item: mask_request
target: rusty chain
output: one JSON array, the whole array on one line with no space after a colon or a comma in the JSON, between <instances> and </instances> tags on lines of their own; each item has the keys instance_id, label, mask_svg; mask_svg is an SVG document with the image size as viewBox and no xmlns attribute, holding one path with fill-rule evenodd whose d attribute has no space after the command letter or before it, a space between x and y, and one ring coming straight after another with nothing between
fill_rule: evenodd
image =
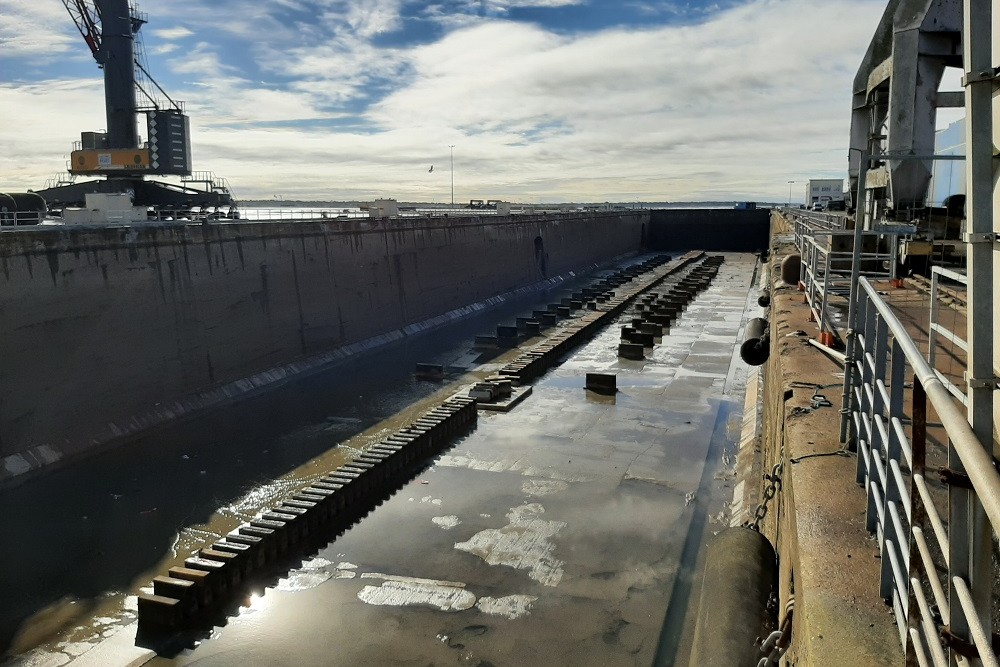
<instances>
[{"instance_id":1,"label":"rusty chain","mask_svg":"<svg viewBox=\"0 0 1000 667\"><path fill-rule=\"evenodd\" d=\"M784 617L778 630L771 633L761 644L760 651L766 655L758 662L757 667L773 667L779 665L782 658L789 648L791 640L792 624L794 609L794 596L791 596L786 604Z\"/></svg>"},{"instance_id":2,"label":"rusty chain","mask_svg":"<svg viewBox=\"0 0 1000 667\"><path fill-rule=\"evenodd\" d=\"M775 496L781 485L781 476L783 468L783 463L778 463L773 466L770 474L764 474L763 479L768 482L767 486L763 489L763 500L754 511L752 515L752 520L745 522L743 526L755 531L760 532L760 526L768 512L770 502Z\"/></svg>"}]
</instances>

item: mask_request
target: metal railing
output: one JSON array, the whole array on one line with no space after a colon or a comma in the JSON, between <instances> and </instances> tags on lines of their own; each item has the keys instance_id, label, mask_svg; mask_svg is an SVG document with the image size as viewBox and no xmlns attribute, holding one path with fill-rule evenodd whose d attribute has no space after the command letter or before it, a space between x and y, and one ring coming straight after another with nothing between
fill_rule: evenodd
<instances>
[{"instance_id":1,"label":"metal railing","mask_svg":"<svg viewBox=\"0 0 1000 667\"><path fill-rule=\"evenodd\" d=\"M871 282L863 277L859 279L852 326L854 341L845 413L849 423L849 441L858 451L857 480L867 492L867 529L878 537L881 556L881 596L892 605L903 646L919 665L949 666L949 651L957 664L999 665L992 646L992 619L990 609L976 608L971 591L977 588L963 563L989 557L1000 526L1000 476L995 468L991 451L983 446L967 420L964 407L958 404ZM941 471L949 480L949 517L941 517L926 478L928 401L945 431L950 447L949 468ZM971 644L950 633L957 619L967 628ZM907 392L907 379L912 372L912 392ZM952 470L961 463L964 472ZM978 659L964 660L977 652Z\"/></svg>"},{"instance_id":2,"label":"metal railing","mask_svg":"<svg viewBox=\"0 0 1000 667\"><path fill-rule=\"evenodd\" d=\"M812 235L822 231L836 231L846 229L847 216L834 215L786 208L784 214L786 218L790 218L793 224L796 246L801 249L801 241L805 235Z\"/></svg>"},{"instance_id":3,"label":"metal railing","mask_svg":"<svg viewBox=\"0 0 1000 667\"><path fill-rule=\"evenodd\" d=\"M0 227L12 227L24 225L36 225L47 219L45 212L29 211L5 211L0 213Z\"/></svg>"},{"instance_id":4,"label":"metal railing","mask_svg":"<svg viewBox=\"0 0 1000 667\"><path fill-rule=\"evenodd\" d=\"M928 351L927 360L929 365L952 395L964 405L969 402L965 391L957 386L937 369L937 336L943 338L964 352L968 353L968 345L966 340L955 332L943 325L940 320L940 279L943 277L963 285L967 285L967 275L939 266L933 266L932 271L930 294L930 319L928 331Z\"/></svg>"},{"instance_id":5,"label":"metal railing","mask_svg":"<svg viewBox=\"0 0 1000 667\"><path fill-rule=\"evenodd\" d=\"M806 298L820 331L835 331L829 318L830 296L835 295L846 299L850 297L853 254L852 246L854 231L817 231L803 236L800 251L802 259L801 275ZM865 264L864 274L870 277L887 278L895 277L895 269L897 261L896 244L890 243L888 252L863 253L862 260ZM879 241L878 235L866 233L863 238L866 242L871 238L876 248ZM845 245L840 240L851 240ZM834 250L839 247L844 249Z\"/></svg>"},{"instance_id":6,"label":"metal railing","mask_svg":"<svg viewBox=\"0 0 1000 667\"><path fill-rule=\"evenodd\" d=\"M849 301L854 273L854 262L858 261L860 275L876 278L895 278L898 264L898 237L912 234L915 230L914 226L881 224L872 230L859 232L845 229L847 216L801 211L789 208L785 214L792 219L796 245L801 258L800 279L807 303L820 330L840 334L832 322L830 296L838 296ZM854 252L854 243L858 241L863 250L859 253Z\"/></svg>"}]
</instances>

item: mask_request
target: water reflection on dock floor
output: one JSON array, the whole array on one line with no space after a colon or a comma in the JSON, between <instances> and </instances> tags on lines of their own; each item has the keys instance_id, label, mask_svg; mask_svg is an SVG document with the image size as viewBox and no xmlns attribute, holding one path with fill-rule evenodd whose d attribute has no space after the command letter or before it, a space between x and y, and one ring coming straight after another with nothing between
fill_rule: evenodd
<instances>
[{"instance_id":1,"label":"water reflection on dock floor","mask_svg":"<svg viewBox=\"0 0 1000 667\"><path fill-rule=\"evenodd\" d=\"M455 661L464 664L646 664L678 650L698 545L724 525L715 515L726 492L713 478L714 465L738 433L745 375L733 361L734 344L744 316L755 259L749 256L729 255L716 279L643 363L617 360L618 328L609 328L536 384L534 394L509 414L480 414L479 427L360 523L252 600L241 614L186 649L156 658L155 664L237 664L251 654L255 664L423 664ZM519 305L379 353L377 367L364 359L136 443L143 455L113 453L45 479L46 488L18 491L22 511L38 502L57 524L46 528L35 517L19 516L14 527L25 540L42 540L44 557L30 566L32 578L66 573L45 590L97 598L74 629L34 654L69 657L115 631L129 633L134 592L171 560L219 536L304 481L321 474L453 389L410 379L416 361L468 366L468 337L531 305ZM582 381L588 371L617 373L620 393L611 398L585 392ZM68 566L80 558L82 578ZM476 371L481 375L497 367L488 363Z\"/></svg>"},{"instance_id":2,"label":"water reflection on dock floor","mask_svg":"<svg viewBox=\"0 0 1000 667\"><path fill-rule=\"evenodd\" d=\"M442 384L415 381L412 372L416 362L430 362L452 367L451 381L461 378L460 368L492 369L496 366L471 351L471 338L591 280L590 276L500 306L425 334L416 335L238 403L165 428L12 489L0 490L0 506L4 512L4 548L0 550L0 571L18 574L0 579L0 654L14 641L13 650L30 648L65 627L70 629L61 636L74 644L113 632L118 620L94 631L86 617L116 619L134 603L126 597L161 571L174 555L196 547L208 537L300 484L310 462L334 467L351 452L335 446L442 390Z\"/></svg>"},{"instance_id":3,"label":"water reflection on dock floor","mask_svg":"<svg viewBox=\"0 0 1000 667\"><path fill-rule=\"evenodd\" d=\"M481 414L477 429L436 460L435 464L363 520L255 600L253 604L193 648L154 661L158 664L235 664L248 654L261 664L519 664L616 665L649 664L666 650L676 653L682 636L678 628L663 628L669 606L681 624L691 586L690 538L697 546L725 524L710 518L708 498L714 472L704 465L734 443L741 419L743 374L731 375L733 347L744 316L753 259L731 256L715 281L644 363L617 360L618 330L612 326L535 385L533 396L509 414ZM591 394L582 389L587 371L618 373L619 394L612 398ZM685 605L673 604L674 593L685 596Z\"/></svg>"}]
</instances>

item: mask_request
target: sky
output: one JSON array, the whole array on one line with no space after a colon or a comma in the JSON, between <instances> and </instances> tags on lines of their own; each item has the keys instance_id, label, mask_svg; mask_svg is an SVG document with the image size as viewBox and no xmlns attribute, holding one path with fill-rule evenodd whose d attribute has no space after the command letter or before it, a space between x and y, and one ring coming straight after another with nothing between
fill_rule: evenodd
<instances>
[{"instance_id":1,"label":"sky","mask_svg":"<svg viewBox=\"0 0 1000 667\"><path fill-rule=\"evenodd\" d=\"M191 119L194 168L226 178L239 199L265 199L450 201L453 175L456 201L497 198L513 202L779 200L800 198L808 178L846 177L852 81L886 3L882 0L452 0L173 0L139 2L149 21L140 32L152 74L174 99L184 100ZM60 0L0 0L0 192L44 187L45 181L61 171L80 132L105 129L102 76Z\"/></svg>"}]
</instances>

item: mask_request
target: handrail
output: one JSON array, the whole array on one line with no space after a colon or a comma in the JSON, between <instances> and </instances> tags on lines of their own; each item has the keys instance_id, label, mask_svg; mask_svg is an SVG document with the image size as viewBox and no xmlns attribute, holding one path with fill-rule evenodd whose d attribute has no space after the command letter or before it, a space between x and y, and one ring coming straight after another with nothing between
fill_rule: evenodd
<instances>
[{"instance_id":1,"label":"handrail","mask_svg":"<svg viewBox=\"0 0 1000 667\"><path fill-rule=\"evenodd\" d=\"M940 321L940 315L941 305L939 301L940 289L940 277L943 276L963 285L968 285L967 275L939 266L933 266L930 292L930 314L928 332L928 351L926 357L929 365L936 370L937 342L938 335L960 349L968 353L968 342L959 334L946 328ZM968 397L965 391L957 386L938 372L938 374L952 395L964 405L968 406Z\"/></svg>"},{"instance_id":2,"label":"handrail","mask_svg":"<svg viewBox=\"0 0 1000 667\"><path fill-rule=\"evenodd\" d=\"M993 575L970 570L971 544L977 544L976 564L987 562L990 547L1000 534L1000 475L993 465L992 448L986 449L968 421L963 407L952 398L947 382L924 357L916 343L868 277L859 276L851 302L852 318L845 375L843 413L847 423L846 443L857 452L856 481L867 495L866 529L877 537L881 556L880 596L892 606L907 655L929 655L943 667L959 656L940 631L949 627L958 638L978 650L981 664L999 667L988 633L995 617L979 598L960 600L963 591L982 590L979 578ZM950 447L949 467L966 475L960 487L950 486L947 523L937 508L933 490L926 484L928 404L933 407ZM973 523L962 517L961 508L975 498L978 518ZM926 543L933 536L944 571L935 563ZM907 386L912 387L908 429L903 426ZM922 589L928 583L941 616L932 611ZM903 470L904 464L909 469L909 485ZM912 370L913 385L905 383ZM925 536L926 525L934 530Z\"/></svg>"},{"instance_id":3,"label":"handrail","mask_svg":"<svg viewBox=\"0 0 1000 667\"><path fill-rule=\"evenodd\" d=\"M901 323L867 278L861 276L859 284L885 323L927 395L964 466L995 533L1000 533L1000 475L994 467L992 456L977 437L967 419L965 413L928 363Z\"/></svg>"}]
</instances>

